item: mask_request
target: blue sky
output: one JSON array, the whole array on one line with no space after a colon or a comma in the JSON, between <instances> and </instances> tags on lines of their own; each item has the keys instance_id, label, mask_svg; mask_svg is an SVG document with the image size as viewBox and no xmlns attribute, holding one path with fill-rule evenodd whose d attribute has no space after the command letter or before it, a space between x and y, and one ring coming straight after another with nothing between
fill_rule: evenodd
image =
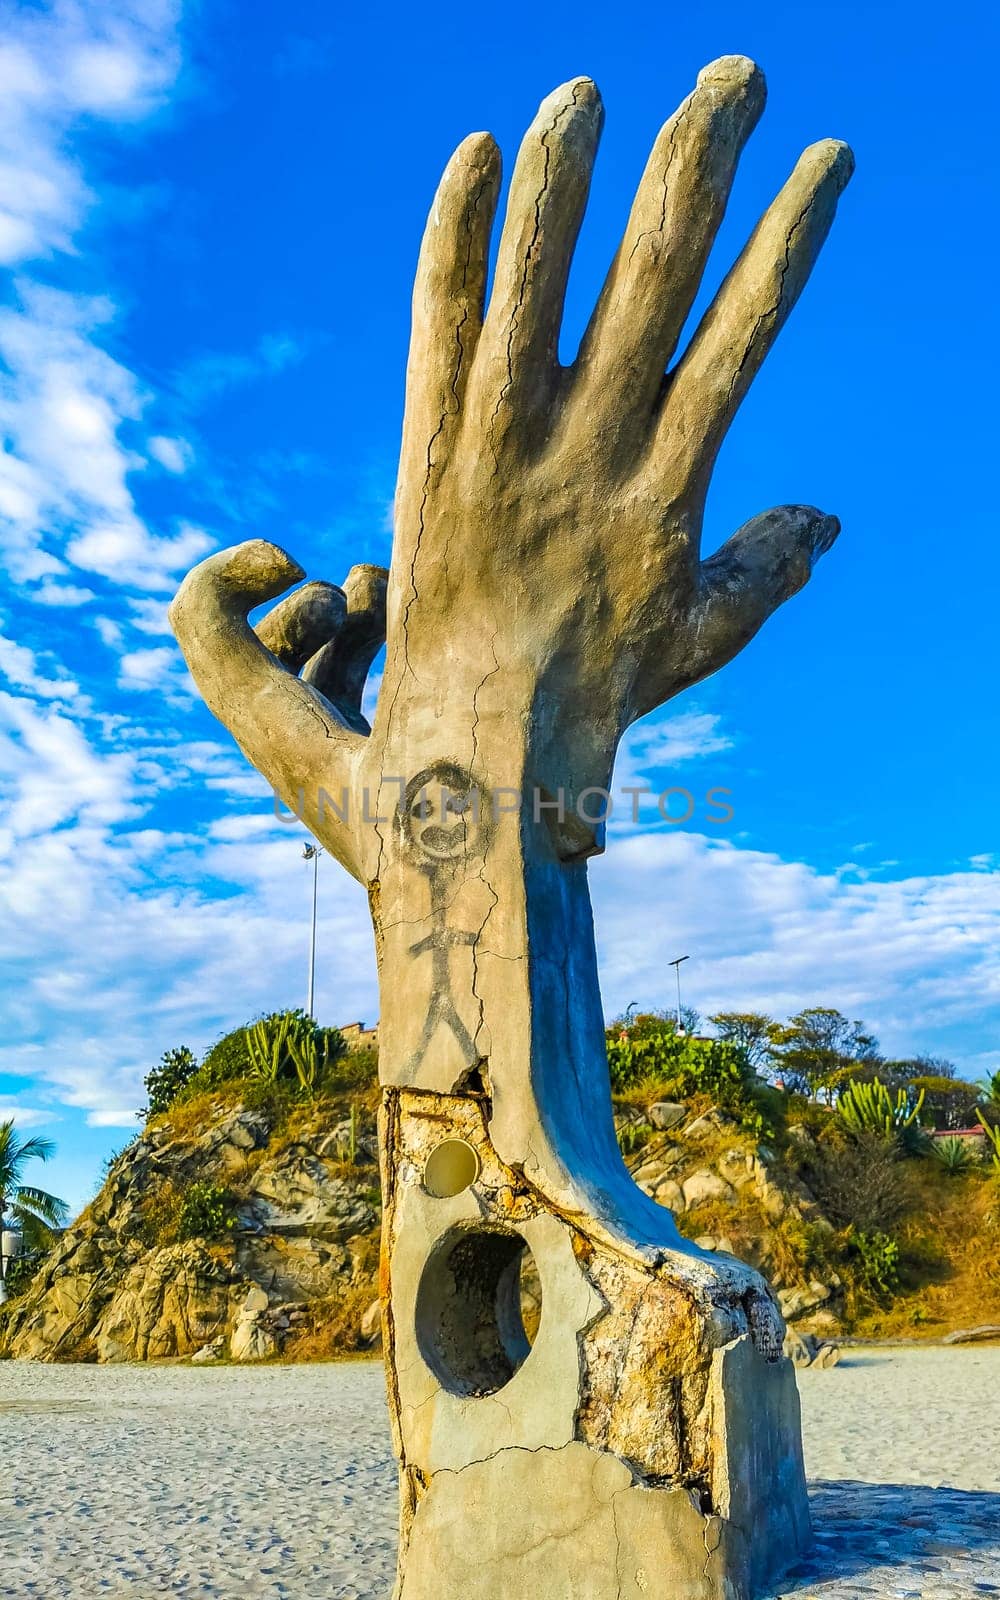
<instances>
[{"instance_id":1,"label":"blue sky","mask_svg":"<svg viewBox=\"0 0 1000 1600\"><path fill-rule=\"evenodd\" d=\"M1000 1063L1000 879L994 584L997 205L992 104L978 74L998 44L990 7L590 5L538 7L517 35L497 12L347 11L304 0L294 6L95 1L7 7L0 51L0 534L7 580L0 606L0 942L4 1024L0 1047L0 1110L58 1140L49 1183L77 1204L92 1190L102 1156L128 1139L144 1073L169 1044L198 1047L260 1009L304 1000L308 887L298 834L273 821L267 792L195 697L162 616L179 576L206 550L260 534L287 546L313 575L340 579L355 560L387 561L412 271L425 213L447 155L469 130L490 128L510 162L539 100L559 81L588 72L602 87L608 120L567 307L563 355L570 358L614 248L654 135L710 58L739 51L757 58L769 78L769 107L747 151L705 286L711 291L805 144L831 134L851 141L859 164L820 264L724 446L708 508L707 547L771 503L808 501L841 515L845 532L808 587L731 667L632 733L619 774L732 792L732 824L619 825L593 875L606 1010L669 1000L667 960L687 952L686 995L705 1009L832 1004L871 1023L888 1050L945 1053L973 1077ZM376 1016L374 970L361 891L324 861L318 998L324 1021Z\"/></svg>"}]
</instances>

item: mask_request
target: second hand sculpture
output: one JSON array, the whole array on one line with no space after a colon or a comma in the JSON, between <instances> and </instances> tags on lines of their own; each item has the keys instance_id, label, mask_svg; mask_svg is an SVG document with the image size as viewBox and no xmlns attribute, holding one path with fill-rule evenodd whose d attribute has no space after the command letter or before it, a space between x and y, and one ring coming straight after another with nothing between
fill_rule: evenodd
<instances>
[{"instance_id":1,"label":"second hand sculpture","mask_svg":"<svg viewBox=\"0 0 1000 1600\"><path fill-rule=\"evenodd\" d=\"M501 164L492 138L474 134L455 152L434 199L417 270L391 571L356 566L343 585L304 583L252 627L248 615L305 576L281 548L257 540L209 557L188 576L170 612L199 690L251 761L369 893L379 963L384 1349L402 1497L398 1600L504 1600L530 1592L573 1600L743 1600L768 1588L804 1547L808 1528L794 1373L781 1355L782 1321L767 1283L745 1264L697 1249L631 1181L616 1147L585 863L604 846L592 796L608 789L617 744L628 725L725 664L805 581L840 526L810 506L782 506L754 518L704 561L698 551L708 479L726 429L807 278L853 165L847 146L827 140L805 151L676 362L673 356L725 207L740 151L764 107L764 78L744 57L711 64L655 142L626 230L574 363L564 368L556 355L565 288L603 116L595 84L578 78L545 100L518 154L487 307L487 258ZM526 1247L537 1262L543 1311L532 1345L520 1320L519 1269ZM372 728L360 712L365 677L384 638L388 655Z\"/></svg>"}]
</instances>

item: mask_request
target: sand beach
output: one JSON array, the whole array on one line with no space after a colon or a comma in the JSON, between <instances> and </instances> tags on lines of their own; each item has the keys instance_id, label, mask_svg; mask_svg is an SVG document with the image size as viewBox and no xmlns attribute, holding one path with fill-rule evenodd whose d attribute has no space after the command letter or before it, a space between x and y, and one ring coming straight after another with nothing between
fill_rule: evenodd
<instances>
[{"instance_id":1,"label":"sand beach","mask_svg":"<svg viewBox=\"0 0 1000 1600\"><path fill-rule=\"evenodd\" d=\"M173 1596L183 1600L385 1600L394 1571L396 1496L380 1365L376 1362L265 1367L56 1366L10 1361L0 1364L0 1593L4 1600L87 1600ZM967 1600L1000 1592L1000 1347L850 1350L838 1369L800 1372L806 1458L816 1531L815 1553L781 1591L800 1600Z\"/></svg>"}]
</instances>

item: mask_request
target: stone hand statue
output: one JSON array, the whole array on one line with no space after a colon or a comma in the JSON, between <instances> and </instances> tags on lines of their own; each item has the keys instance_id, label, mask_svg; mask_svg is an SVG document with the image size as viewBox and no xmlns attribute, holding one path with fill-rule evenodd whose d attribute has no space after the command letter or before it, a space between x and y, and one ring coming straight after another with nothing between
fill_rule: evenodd
<instances>
[{"instance_id":1,"label":"stone hand statue","mask_svg":"<svg viewBox=\"0 0 1000 1600\"><path fill-rule=\"evenodd\" d=\"M706 560L698 549L710 472L729 424L807 279L853 166L847 146L827 140L806 150L679 356L676 349L726 204L740 153L765 104L763 75L745 58L714 62L656 139L619 248L574 362L562 366L557 350L565 288L600 132L602 104L592 81L577 78L544 101L517 157L489 295L486 270L501 161L489 135L471 135L449 162L432 206L418 262L391 570L355 566L342 586L308 581L252 625L248 614L298 583L304 572L276 545L256 540L209 557L189 574L172 607L172 622L200 691L251 761L369 893L379 962L384 1338L391 1417L401 1476L400 1600L496 1600L534 1587L546 1596L742 1600L768 1586L801 1549L808 1533L794 1375L781 1355L782 1323L767 1283L741 1262L697 1249L629 1178L614 1138L586 864L603 846L602 804L619 739L630 724L725 664L805 581L840 529L836 519L808 506L783 506L754 517ZM537 1266L542 1313L532 1342L521 1315L519 1285L528 1252ZM371 728L361 710L366 675L384 640L387 660Z\"/></svg>"}]
</instances>

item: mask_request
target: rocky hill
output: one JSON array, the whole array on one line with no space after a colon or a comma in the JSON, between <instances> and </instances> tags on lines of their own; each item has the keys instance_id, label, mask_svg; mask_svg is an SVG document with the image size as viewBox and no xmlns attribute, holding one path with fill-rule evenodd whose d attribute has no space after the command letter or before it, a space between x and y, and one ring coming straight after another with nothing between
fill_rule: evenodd
<instances>
[{"instance_id":1,"label":"rocky hill","mask_svg":"<svg viewBox=\"0 0 1000 1600\"><path fill-rule=\"evenodd\" d=\"M25 1293L9 1307L1 1334L5 1354L36 1359L118 1361L172 1358L252 1360L278 1356L292 1359L360 1350L378 1343L377 1268L380 1209L373 1117L367 1105L323 1098L301 1106L234 1103L230 1093L200 1097L157 1119L114 1161L100 1193L63 1237ZM649 1137L630 1159L638 1183L671 1209L702 1246L748 1256L772 1275L786 1316L827 1339L839 1331L842 1282L834 1272L821 1277L801 1271L787 1238L805 1224L828 1229L809 1194L775 1171L766 1148L753 1144L724 1113L677 1106L678 1125L666 1132L643 1123ZM618 1114L623 1131L635 1126L634 1112Z\"/></svg>"},{"instance_id":2,"label":"rocky hill","mask_svg":"<svg viewBox=\"0 0 1000 1600\"><path fill-rule=\"evenodd\" d=\"M372 1348L378 1343L377 1269L380 1207L374 1113L377 1098L372 1061L367 1077L342 1066L330 1085L303 1096L290 1086L233 1081L182 1096L113 1162L98 1196L66 1233L30 1285L0 1313L0 1354L48 1360L310 1359ZM756 1100L726 1092L726 1110L700 1088L669 1101L653 1098L649 1080L615 1100L620 1142L637 1184L675 1214L680 1230L703 1247L748 1259L771 1279L792 1335L789 1346L799 1361L830 1358L829 1344L845 1334L936 1338L979 1323L1000 1323L1000 1176L981 1163L949 1173L924 1145L909 1156L897 1140L845 1135L835 1112L761 1090Z\"/></svg>"},{"instance_id":3,"label":"rocky hill","mask_svg":"<svg viewBox=\"0 0 1000 1600\"><path fill-rule=\"evenodd\" d=\"M380 1202L372 1115L365 1107L325 1098L290 1109L280 1097L260 1097L256 1106L235 1101L231 1092L201 1097L155 1120L114 1162L98 1195L66 1233L25 1292L10 1304L0 1328L0 1348L9 1355L47 1360L128 1361L188 1356L245 1360L285 1354L326 1354L360 1348L378 1338L377 1315L366 1316L376 1298Z\"/></svg>"}]
</instances>

